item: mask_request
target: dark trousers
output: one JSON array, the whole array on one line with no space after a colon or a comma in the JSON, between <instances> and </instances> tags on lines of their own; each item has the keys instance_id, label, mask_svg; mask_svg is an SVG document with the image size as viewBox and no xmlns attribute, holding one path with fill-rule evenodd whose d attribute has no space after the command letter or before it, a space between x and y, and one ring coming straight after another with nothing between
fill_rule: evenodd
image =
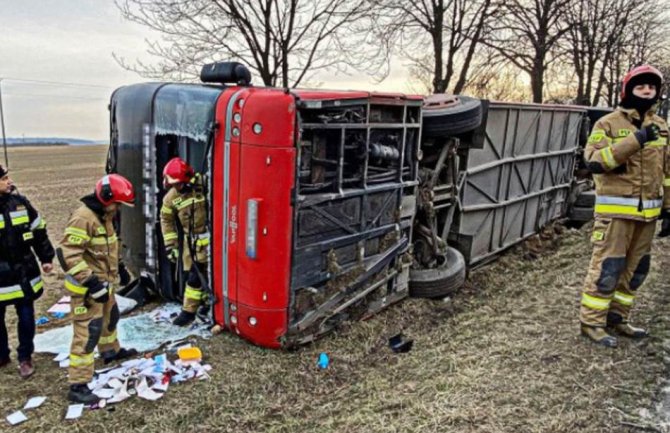
<instances>
[{"instance_id":1,"label":"dark trousers","mask_svg":"<svg viewBox=\"0 0 670 433\"><path fill-rule=\"evenodd\" d=\"M18 333L19 345L17 349L19 362L30 360L34 349L34 345L33 341L35 334L35 327L34 308L33 301L17 301L15 307L18 318ZM9 352L8 336L5 321L5 317L6 305L0 305L0 360L9 358Z\"/></svg>"}]
</instances>

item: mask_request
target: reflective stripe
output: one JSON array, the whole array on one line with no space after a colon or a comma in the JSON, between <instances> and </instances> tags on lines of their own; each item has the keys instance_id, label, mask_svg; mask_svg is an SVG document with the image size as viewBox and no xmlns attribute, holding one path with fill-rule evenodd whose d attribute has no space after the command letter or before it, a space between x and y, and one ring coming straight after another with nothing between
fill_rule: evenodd
<instances>
[{"instance_id":1,"label":"reflective stripe","mask_svg":"<svg viewBox=\"0 0 670 433\"><path fill-rule=\"evenodd\" d=\"M24 297L23 291L19 283L14 285L5 287L0 287L0 301L7 301Z\"/></svg>"},{"instance_id":2,"label":"reflective stripe","mask_svg":"<svg viewBox=\"0 0 670 433\"><path fill-rule=\"evenodd\" d=\"M632 306L634 302L635 296L624 293L617 291L615 291L614 296L614 300L620 304L627 306Z\"/></svg>"},{"instance_id":3,"label":"reflective stripe","mask_svg":"<svg viewBox=\"0 0 670 433\"><path fill-rule=\"evenodd\" d=\"M179 204L176 204L176 209L179 210L180 210L194 203L194 198L190 198L180 202Z\"/></svg>"},{"instance_id":4,"label":"reflective stripe","mask_svg":"<svg viewBox=\"0 0 670 433\"><path fill-rule=\"evenodd\" d=\"M100 338L98 342L99 345L108 345L114 343L117 339L117 332L115 329L110 336L104 337L100 337Z\"/></svg>"},{"instance_id":5,"label":"reflective stripe","mask_svg":"<svg viewBox=\"0 0 670 433\"><path fill-rule=\"evenodd\" d=\"M207 231L207 233L203 233L196 236L196 246L206 246L210 244L210 235Z\"/></svg>"},{"instance_id":6,"label":"reflective stripe","mask_svg":"<svg viewBox=\"0 0 670 433\"><path fill-rule=\"evenodd\" d=\"M601 158L602 156L603 161L608 168L612 169L617 167L617 164L612 151L612 147L608 146L600 150Z\"/></svg>"},{"instance_id":7,"label":"reflective stripe","mask_svg":"<svg viewBox=\"0 0 670 433\"><path fill-rule=\"evenodd\" d=\"M666 138L659 137L659 138L653 141L648 142L644 145L647 147L662 147L667 145L667 141Z\"/></svg>"},{"instance_id":8,"label":"reflective stripe","mask_svg":"<svg viewBox=\"0 0 670 433\"><path fill-rule=\"evenodd\" d=\"M91 239L90 238L85 230L73 227L67 227L64 232L65 234L72 235L82 238L87 241Z\"/></svg>"},{"instance_id":9,"label":"reflective stripe","mask_svg":"<svg viewBox=\"0 0 670 433\"><path fill-rule=\"evenodd\" d=\"M94 293L91 294L91 298L92 297L95 299L97 299L103 296L109 292L109 288L107 287L103 287L103 288Z\"/></svg>"},{"instance_id":10,"label":"reflective stripe","mask_svg":"<svg viewBox=\"0 0 670 433\"><path fill-rule=\"evenodd\" d=\"M194 300L198 300L198 301L202 299L203 294L201 290L197 290L188 286L185 289L184 294L185 298L193 299Z\"/></svg>"},{"instance_id":11,"label":"reflective stripe","mask_svg":"<svg viewBox=\"0 0 670 433\"><path fill-rule=\"evenodd\" d=\"M97 233L100 234L104 235L107 234L106 228L103 226L99 226L97 229Z\"/></svg>"},{"instance_id":12,"label":"reflective stripe","mask_svg":"<svg viewBox=\"0 0 670 433\"><path fill-rule=\"evenodd\" d=\"M43 288L43 281L41 277L38 277L31 280L30 283L32 287L34 292L38 292L39 290Z\"/></svg>"},{"instance_id":13,"label":"reflective stripe","mask_svg":"<svg viewBox=\"0 0 670 433\"><path fill-rule=\"evenodd\" d=\"M5 228L5 224L4 217L3 215L0 215L0 229L1 229Z\"/></svg>"},{"instance_id":14,"label":"reflective stripe","mask_svg":"<svg viewBox=\"0 0 670 433\"><path fill-rule=\"evenodd\" d=\"M94 361L94 353L86 354L81 356L70 353L70 366L76 367L93 365Z\"/></svg>"},{"instance_id":15,"label":"reflective stripe","mask_svg":"<svg viewBox=\"0 0 670 433\"><path fill-rule=\"evenodd\" d=\"M168 241L178 239L178 234L175 232L168 232L163 235L165 241Z\"/></svg>"},{"instance_id":16,"label":"reflective stripe","mask_svg":"<svg viewBox=\"0 0 670 433\"><path fill-rule=\"evenodd\" d=\"M17 225L22 224L29 223L29 219L27 211L23 210L25 211L18 211L10 212L10 216L12 224L13 225Z\"/></svg>"},{"instance_id":17,"label":"reflective stripe","mask_svg":"<svg viewBox=\"0 0 670 433\"><path fill-rule=\"evenodd\" d=\"M22 236L24 241L32 240L34 237L32 232L24 232Z\"/></svg>"},{"instance_id":18,"label":"reflective stripe","mask_svg":"<svg viewBox=\"0 0 670 433\"><path fill-rule=\"evenodd\" d=\"M594 129L591 133L588 139L588 143L593 144L598 143L604 139L609 144L613 143L612 142L612 138L608 137L605 131L606 130L598 129Z\"/></svg>"},{"instance_id":19,"label":"reflective stripe","mask_svg":"<svg viewBox=\"0 0 670 433\"><path fill-rule=\"evenodd\" d=\"M84 270L89 269L89 265L84 261L80 261L77 265L73 266L67 273L67 274L72 275L74 275Z\"/></svg>"},{"instance_id":20,"label":"reflective stripe","mask_svg":"<svg viewBox=\"0 0 670 433\"><path fill-rule=\"evenodd\" d=\"M87 288L78 283L71 275L66 275L64 284L66 289L75 294L84 296L87 292Z\"/></svg>"},{"instance_id":21,"label":"reflective stripe","mask_svg":"<svg viewBox=\"0 0 670 433\"><path fill-rule=\"evenodd\" d=\"M624 197L610 196L596 196L596 204L615 204L627 206L633 206L637 207L639 204L639 199L637 198ZM656 199L652 200L643 200L642 203L643 209L647 209L660 208L663 202L661 199Z\"/></svg>"},{"instance_id":22,"label":"reflective stripe","mask_svg":"<svg viewBox=\"0 0 670 433\"><path fill-rule=\"evenodd\" d=\"M38 215L38 216L33 222L30 227L30 230L34 230L45 229L47 225L46 220L42 218L42 217Z\"/></svg>"},{"instance_id":23,"label":"reflective stripe","mask_svg":"<svg viewBox=\"0 0 670 433\"><path fill-rule=\"evenodd\" d=\"M640 200L636 198L609 196L597 196L594 209L595 213L604 214L616 214L636 216L647 218L653 218L659 216L661 212L662 200L642 200L642 211L638 210Z\"/></svg>"},{"instance_id":24,"label":"reflective stripe","mask_svg":"<svg viewBox=\"0 0 670 433\"><path fill-rule=\"evenodd\" d=\"M665 177L667 178L664 179L663 186L670 186L670 178Z\"/></svg>"},{"instance_id":25,"label":"reflective stripe","mask_svg":"<svg viewBox=\"0 0 670 433\"><path fill-rule=\"evenodd\" d=\"M111 244L116 243L118 239L115 233L114 235L107 237L99 237L101 236L93 237L90 241L90 245L104 245Z\"/></svg>"},{"instance_id":26,"label":"reflective stripe","mask_svg":"<svg viewBox=\"0 0 670 433\"><path fill-rule=\"evenodd\" d=\"M600 311L609 309L611 301L610 299L600 298L596 297L583 293L582 298L581 304L589 308Z\"/></svg>"},{"instance_id":27,"label":"reflective stripe","mask_svg":"<svg viewBox=\"0 0 670 433\"><path fill-rule=\"evenodd\" d=\"M172 208L165 205L164 204L161 208L161 213L171 214L173 213L173 209Z\"/></svg>"}]
</instances>

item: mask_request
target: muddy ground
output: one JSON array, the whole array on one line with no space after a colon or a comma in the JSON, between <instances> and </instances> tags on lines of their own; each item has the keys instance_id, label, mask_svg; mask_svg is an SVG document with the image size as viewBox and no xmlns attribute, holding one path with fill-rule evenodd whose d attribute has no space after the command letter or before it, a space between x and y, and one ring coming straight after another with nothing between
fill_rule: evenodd
<instances>
[{"instance_id":1,"label":"muddy ground","mask_svg":"<svg viewBox=\"0 0 670 433\"><path fill-rule=\"evenodd\" d=\"M76 422L65 422L66 370L59 369L49 355L36 355L37 374L28 380L19 379L15 364L0 371L0 405L3 417L22 407L29 396L47 395L45 406L28 413L29 421L14 428L0 420L1 431L62 432L378 432L611 432L668 431L654 411L667 373L665 359L670 360L670 315L670 240L655 242L652 272L641 292L634 313L635 323L649 328L653 337L641 342L625 341L615 350L594 346L579 336L577 320L579 292L590 254L588 227L578 230L556 228L504 254L498 261L471 273L463 290L451 299L435 301L407 300L364 322L348 324L335 334L292 353L260 349L226 333L200 343L207 360L214 368L211 381L172 386L162 401L150 402L134 399L117 405L114 410L88 411ZM11 173L23 191L48 220L51 239L58 241L70 212L103 172L104 146L15 149L10 154ZM47 277L47 293L37 303L38 317L62 294L62 273ZM387 338L401 331L415 341L413 351L400 355L389 352ZM332 363L327 370L317 370L316 359L321 351L329 354ZM15 315L10 308L7 322L14 342Z\"/></svg>"}]
</instances>

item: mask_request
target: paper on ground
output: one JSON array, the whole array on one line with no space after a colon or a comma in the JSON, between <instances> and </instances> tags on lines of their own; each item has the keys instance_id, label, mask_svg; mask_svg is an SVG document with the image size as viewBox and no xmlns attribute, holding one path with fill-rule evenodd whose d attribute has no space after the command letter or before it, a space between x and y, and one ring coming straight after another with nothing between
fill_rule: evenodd
<instances>
[{"instance_id":1,"label":"paper on ground","mask_svg":"<svg viewBox=\"0 0 670 433\"><path fill-rule=\"evenodd\" d=\"M70 304L71 300L70 296L63 296L58 300L56 304L55 304L46 311L49 313L64 313L68 314L71 310Z\"/></svg>"},{"instance_id":2,"label":"paper on ground","mask_svg":"<svg viewBox=\"0 0 670 433\"><path fill-rule=\"evenodd\" d=\"M70 363L69 359L66 359L59 362L59 367L62 368L68 368L70 364Z\"/></svg>"},{"instance_id":3,"label":"paper on ground","mask_svg":"<svg viewBox=\"0 0 670 433\"><path fill-rule=\"evenodd\" d=\"M52 360L60 363L61 361L69 359L69 352L63 352L61 353L60 353Z\"/></svg>"},{"instance_id":4,"label":"paper on ground","mask_svg":"<svg viewBox=\"0 0 670 433\"><path fill-rule=\"evenodd\" d=\"M140 383L137 387L137 396L146 400L154 401L160 399L164 395L155 391L148 387L147 383L146 378L143 378Z\"/></svg>"},{"instance_id":5,"label":"paper on ground","mask_svg":"<svg viewBox=\"0 0 670 433\"><path fill-rule=\"evenodd\" d=\"M78 418L82 415L84 406L83 404L75 404L69 406L66 415L65 419L76 419Z\"/></svg>"},{"instance_id":6,"label":"paper on ground","mask_svg":"<svg viewBox=\"0 0 670 433\"><path fill-rule=\"evenodd\" d=\"M6 420L12 425L16 425L25 421L28 419L22 411L17 411L6 417Z\"/></svg>"},{"instance_id":7,"label":"paper on ground","mask_svg":"<svg viewBox=\"0 0 670 433\"><path fill-rule=\"evenodd\" d=\"M40 396L38 397L34 397L30 398L26 404L23 409L26 410L36 408L42 405L47 398L48 397Z\"/></svg>"},{"instance_id":8,"label":"paper on ground","mask_svg":"<svg viewBox=\"0 0 670 433\"><path fill-rule=\"evenodd\" d=\"M122 318L119 322L117 327L118 339L123 342L124 347L131 347L143 352L156 349L165 342L179 340L191 336L196 336L208 338L212 335L207 329L207 325L203 324L195 329L175 326L170 323L161 322L157 323L151 318L152 311L134 316ZM34 340L36 352L62 353L69 352L72 336L72 326L67 326L52 329L37 335ZM171 311L177 313L181 310L181 305L174 303L159 307L159 311Z\"/></svg>"}]
</instances>

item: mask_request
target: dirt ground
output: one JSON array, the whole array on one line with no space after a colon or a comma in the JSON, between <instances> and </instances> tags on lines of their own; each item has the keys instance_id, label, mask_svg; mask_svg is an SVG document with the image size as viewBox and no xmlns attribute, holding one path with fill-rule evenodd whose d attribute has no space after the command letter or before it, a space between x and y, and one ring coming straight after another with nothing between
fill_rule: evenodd
<instances>
[{"instance_id":1,"label":"dirt ground","mask_svg":"<svg viewBox=\"0 0 670 433\"><path fill-rule=\"evenodd\" d=\"M578 335L577 314L580 288L590 255L588 228L573 230L557 228L504 254L499 260L472 273L462 291L451 299L435 301L407 300L364 322L348 324L340 331L302 349L288 353L257 348L227 333L200 344L213 369L211 381L172 386L162 401L150 402L134 399L117 405L114 410L88 411L76 422L65 422L66 371L58 368L51 355L36 355L37 373L27 381L19 379L15 364L0 371L0 405L3 417L22 407L29 396L47 395L46 405L28 413L30 421L13 428L1 421L2 431L61 432L435 432L615 432L668 431L652 416L670 357L670 293L670 240L655 241L653 266L634 311L635 323L649 328L653 336L641 342L625 341L615 350L594 346ZM17 149L9 154L12 173L20 188L48 220L51 239L57 242L77 198L90 190L103 171L104 147ZM36 303L39 316L63 293L57 274L47 279L47 294ZM387 338L401 331L414 340L414 349L407 354L395 355L387 347ZM327 352L332 362L327 370L316 369L318 353ZM11 309L7 318L12 329L16 320Z\"/></svg>"}]
</instances>

